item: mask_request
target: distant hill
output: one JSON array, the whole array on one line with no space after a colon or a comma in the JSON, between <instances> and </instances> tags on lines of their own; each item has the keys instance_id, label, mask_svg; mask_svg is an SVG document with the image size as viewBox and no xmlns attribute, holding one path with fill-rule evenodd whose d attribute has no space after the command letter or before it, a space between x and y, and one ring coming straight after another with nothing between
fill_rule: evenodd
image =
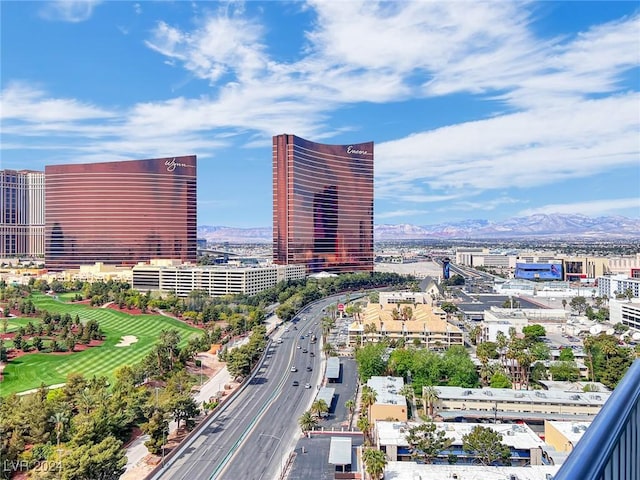
<instances>
[{"instance_id":1,"label":"distant hill","mask_svg":"<svg viewBox=\"0 0 640 480\"><path fill-rule=\"evenodd\" d=\"M511 218L500 222L494 222L486 220L467 220L456 222L419 226L411 224L383 224L374 226L375 241L445 239L550 239L554 238L609 239L640 238L640 220L619 216L590 217L576 214L537 214L532 216ZM213 243L223 242L238 243L270 243L272 239L272 227L239 228L220 226L199 226L198 231L198 238L204 238Z\"/></svg>"}]
</instances>

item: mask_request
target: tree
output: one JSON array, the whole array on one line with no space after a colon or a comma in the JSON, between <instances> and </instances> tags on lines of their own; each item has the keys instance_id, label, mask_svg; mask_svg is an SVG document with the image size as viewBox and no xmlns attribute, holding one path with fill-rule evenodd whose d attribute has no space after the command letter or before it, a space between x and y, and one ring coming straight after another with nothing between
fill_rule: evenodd
<instances>
[{"instance_id":1,"label":"tree","mask_svg":"<svg viewBox=\"0 0 640 480\"><path fill-rule=\"evenodd\" d=\"M379 376L384 374L387 368L386 361L382 358L386 351L384 344L380 343L375 344L369 344L357 349L355 353L355 356L358 367L358 371L361 383L365 383L371 376Z\"/></svg>"},{"instance_id":2,"label":"tree","mask_svg":"<svg viewBox=\"0 0 640 480\"><path fill-rule=\"evenodd\" d=\"M370 407L376 402L377 398L376 392L369 386L365 385L362 389L361 396L361 403L364 409L366 409L367 415L367 419L370 419Z\"/></svg>"},{"instance_id":3,"label":"tree","mask_svg":"<svg viewBox=\"0 0 640 480\"><path fill-rule=\"evenodd\" d=\"M406 438L408 443L412 458L422 461L426 463L431 463L434 458L441 452L451 446L453 440L447 437L445 431L437 428L436 424L430 420L425 423L412 427L408 431Z\"/></svg>"},{"instance_id":4,"label":"tree","mask_svg":"<svg viewBox=\"0 0 640 480\"><path fill-rule=\"evenodd\" d=\"M109 436L97 444L91 443L76 445L73 449L68 450L62 459L62 480L118 480L125 470L124 467L127 461L126 454L122 447L122 442L111 436Z\"/></svg>"},{"instance_id":5,"label":"tree","mask_svg":"<svg viewBox=\"0 0 640 480\"><path fill-rule=\"evenodd\" d=\"M490 384L491 388L511 388L512 385L508 377L502 372L497 372L491 377Z\"/></svg>"},{"instance_id":6,"label":"tree","mask_svg":"<svg viewBox=\"0 0 640 480\"><path fill-rule=\"evenodd\" d=\"M352 399L350 399L345 402L345 406L351 415L353 413L355 409L355 401Z\"/></svg>"},{"instance_id":7,"label":"tree","mask_svg":"<svg viewBox=\"0 0 640 480\"><path fill-rule=\"evenodd\" d=\"M56 444L58 448L60 444L60 439L66 425L68 418L65 413L61 411L56 411L49 419L49 421L54 424L54 428L56 435Z\"/></svg>"},{"instance_id":8,"label":"tree","mask_svg":"<svg viewBox=\"0 0 640 480\"><path fill-rule=\"evenodd\" d=\"M573 297L569 303L570 308L574 311L576 311L578 315L582 315L582 313L586 310L587 306L587 302L585 297L581 296L575 296L577 297Z\"/></svg>"},{"instance_id":9,"label":"tree","mask_svg":"<svg viewBox=\"0 0 640 480\"><path fill-rule=\"evenodd\" d=\"M439 392L435 387L431 386L424 386L422 392L422 397L425 411L428 416L432 418L434 414L434 406L439 399Z\"/></svg>"},{"instance_id":10,"label":"tree","mask_svg":"<svg viewBox=\"0 0 640 480\"><path fill-rule=\"evenodd\" d=\"M169 433L169 424L162 409L154 409L153 413L147 422L141 426L142 431L148 435L149 435L149 439L144 443L151 454L158 454L161 450L163 445L164 445Z\"/></svg>"},{"instance_id":11,"label":"tree","mask_svg":"<svg viewBox=\"0 0 640 480\"><path fill-rule=\"evenodd\" d=\"M440 306L440 308L448 314L452 314L459 310L458 309L458 308L454 303L450 302L443 302Z\"/></svg>"},{"instance_id":12,"label":"tree","mask_svg":"<svg viewBox=\"0 0 640 480\"><path fill-rule=\"evenodd\" d=\"M559 360L562 361L572 361L574 360L574 356L573 349L569 348L562 348L560 351L559 356Z\"/></svg>"},{"instance_id":13,"label":"tree","mask_svg":"<svg viewBox=\"0 0 640 480\"><path fill-rule=\"evenodd\" d=\"M310 411L306 411L298 420L298 424L299 424L301 428L303 433L306 433L316 428L318 424L318 420L314 417Z\"/></svg>"},{"instance_id":14,"label":"tree","mask_svg":"<svg viewBox=\"0 0 640 480\"><path fill-rule=\"evenodd\" d=\"M554 381L569 381L573 382L579 380L580 376L580 373L576 363L573 361L559 361L554 363L549 367L549 371Z\"/></svg>"},{"instance_id":15,"label":"tree","mask_svg":"<svg viewBox=\"0 0 640 480\"><path fill-rule=\"evenodd\" d=\"M462 437L463 443L463 450L475 456L478 461L484 465L491 465L499 462L505 465L510 465L510 451L509 447L502 443L503 435L488 427L476 426L470 433L466 434Z\"/></svg>"},{"instance_id":16,"label":"tree","mask_svg":"<svg viewBox=\"0 0 640 480\"><path fill-rule=\"evenodd\" d=\"M368 419L366 415L360 415L357 422L356 426L363 434L365 442L367 445L371 444L370 437L371 424Z\"/></svg>"},{"instance_id":17,"label":"tree","mask_svg":"<svg viewBox=\"0 0 640 480\"><path fill-rule=\"evenodd\" d=\"M525 336L525 339L530 342L538 342L542 338L546 336L546 330L542 325L534 324L523 327L522 331Z\"/></svg>"},{"instance_id":18,"label":"tree","mask_svg":"<svg viewBox=\"0 0 640 480\"><path fill-rule=\"evenodd\" d=\"M195 400L187 393L178 397L171 402L171 409L173 418L177 423L177 428L180 429L180 422L184 419L186 428L190 430L195 424L194 418L201 412Z\"/></svg>"},{"instance_id":19,"label":"tree","mask_svg":"<svg viewBox=\"0 0 640 480\"><path fill-rule=\"evenodd\" d=\"M362 458L366 471L373 480L378 480L383 473L387 462L386 454L376 448L365 448L362 454Z\"/></svg>"},{"instance_id":20,"label":"tree","mask_svg":"<svg viewBox=\"0 0 640 480\"><path fill-rule=\"evenodd\" d=\"M327 413L329 410L329 408L325 400L321 399L317 399L312 403L311 408L311 413L317 415L318 418L321 418L323 414Z\"/></svg>"}]
</instances>

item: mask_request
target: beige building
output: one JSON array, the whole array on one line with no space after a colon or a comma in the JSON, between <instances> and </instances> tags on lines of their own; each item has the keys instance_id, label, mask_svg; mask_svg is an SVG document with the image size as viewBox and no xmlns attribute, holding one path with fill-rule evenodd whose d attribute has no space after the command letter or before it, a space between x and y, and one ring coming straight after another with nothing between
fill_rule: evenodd
<instances>
[{"instance_id":1,"label":"beige building","mask_svg":"<svg viewBox=\"0 0 640 480\"><path fill-rule=\"evenodd\" d=\"M556 450L562 452L571 452L592 422L578 422L554 421L544 420L544 426L545 442L550 445Z\"/></svg>"},{"instance_id":2,"label":"beige building","mask_svg":"<svg viewBox=\"0 0 640 480\"><path fill-rule=\"evenodd\" d=\"M149 290L156 290L175 293L178 297L186 297L191 292L197 290L205 291L209 296L219 296L239 294L253 295L274 286L280 281L300 279L305 278L306 270L304 265L276 265L249 267L212 266L140 264L133 267L133 288L144 291Z\"/></svg>"},{"instance_id":3,"label":"beige building","mask_svg":"<svg viewBox=\"0 0 640 480\"><path fill-rule=\"evenodd\" d=\"M463 345L463 334L462 329L446 321L446 312L438 308L434 309L429 304L397 304L393 303L379 304L370 303L360 315L360 319L350 325L348 331L349 345L354 346L369 342L377 343L383 340L396 341L402 341L406 344L416 344L430 349L443 350L455 345Z\"/></svg>"},{"instance_id":4,"label":"beige building","mask_svg":"<svg viewBox=\"0 0 640 480\"><path fill-rule=\"evenodd\" d=\"M371 406L369 411L371 424L379 420L384 420L407 421L408 417L406 399L401 393L405 383L401 377L388 377L374 376L367 381L367 385L376 393L376 402Z\"/></svg>"},{"instance_id":5,"label":"beige building","mask_svg":"<svg viewBox=\"0 0 640 480\"><path fill-rule=\"evenodd\" d=\"M520 420L524 419L589 420L597 414L610 396L610 392L567 392L559 390L520 390L489 388L469 388L442 386L437 386L439 400L436 405L437 415L445 419L451 419L461 416L492 419L497 420Z\"/></svg>"}]
</instances>

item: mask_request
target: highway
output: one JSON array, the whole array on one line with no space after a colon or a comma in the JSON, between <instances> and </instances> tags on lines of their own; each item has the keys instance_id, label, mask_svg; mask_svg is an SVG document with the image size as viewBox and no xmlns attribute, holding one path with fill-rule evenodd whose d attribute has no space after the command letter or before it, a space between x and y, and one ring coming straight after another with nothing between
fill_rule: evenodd
<instances>
[{"instance_id":1,"label":"highway","mask_svg":"<svg viewBox=\"0 0 640 480\"><path fill-rule=\"evenodd\" d=\"M282 470L284 462L300 434L298 419L310 406L322 379L320 343L310 344L309 330L319 337L321 332L322 308L336 302L337 296L320 301L303 311L294 320L279 328L273 337L263 362L253 379L212 423L202 430L192 443L175 457L152 479L175 480L218 479L244 480L277 479ZM293 380L299 381L299 386L293 386ZM292 366L297 367L297 372L290 371ZM306 366L311 366L312 371L308 372ZM312 388L304 388L307 382ZM315 357L309 356L313 350Z\"/></svg>"}]
</instances>

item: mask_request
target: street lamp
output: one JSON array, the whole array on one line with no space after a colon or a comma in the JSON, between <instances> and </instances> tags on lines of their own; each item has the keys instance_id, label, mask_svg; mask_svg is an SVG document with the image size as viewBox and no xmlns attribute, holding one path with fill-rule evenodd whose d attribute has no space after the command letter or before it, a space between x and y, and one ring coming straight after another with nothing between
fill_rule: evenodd
<instances>
[{"instance_id":1,"label":"street lamp","mask_svg":"<svg viewBox=\"0 0 640 480\"><path fill-rule=\"evenodd\" d=\"M280 437L273 435L261 433L260 432L259 437L265 436L266 437L270 437L278 440L276 447L269 458L269 462L268 463L270 464L273 457L276 451L279 447L282 437ZM279 463L279 473L278 478L282 478L283 472L284 470L283 461L282 459ZM266 470L264 470L262 475L259 477L262 478L262 476Z\"/></svg>"}]
</instances>

